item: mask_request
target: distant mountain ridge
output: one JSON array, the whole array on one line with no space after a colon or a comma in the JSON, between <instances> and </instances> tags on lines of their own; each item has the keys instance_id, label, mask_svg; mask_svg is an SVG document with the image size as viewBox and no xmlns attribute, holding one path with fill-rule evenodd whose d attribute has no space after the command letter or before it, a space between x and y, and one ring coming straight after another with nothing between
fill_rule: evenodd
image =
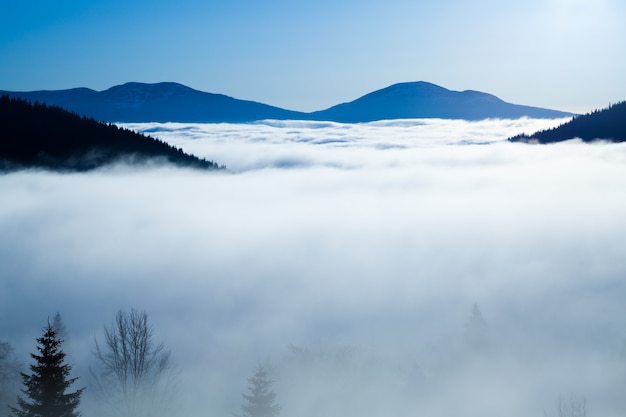
<instances>
[{"instance_id":1,"label":"distant mountain ridge","mask_svg":"<svg viewBox=\"0 0 626 417\"><path fill-rule=\"evenodd\" d=\"M517 105L508 103L491 94L470 90L460 92L452 91L431 83L421 81L395 84L386 88L372 92L351 102L337 105L325 110L311 113L314 118L343 122L366 122L386 119L429 118L480 120L489 118L514 119L522 117L541 118L559 118L572 116L572 113L534 107Z\"/></svg>"},{"instance_id":2,"label":"distant mountain ridge","mask_svg":"<svg viewBox=\"0 0 626 417\"><path fill-rule=\"evenodd\" d=\"M73 112L107 122L225 122L238 123L268 119L287 120L316 120L355 123L389 119L424 118L479 120L489 118L519 118L525 116L535 118L558 118L572 116L572 113L508 103L490 94L469 90L460 92L448 90L434 84L420 81L396 84L367 94L353 101L336 105L327 109L308 113L289 110L257 102L237 99L221 94L202 92L177 83L167 82L152 84L131 82L98 92L87 88L77 88L65 90L18 92L0 90L0 94L58 106Z\"/></svg>"},{"instance_id":3,"label":"distant mountain ridge","mask_svg":"<svg viewBox=\"0 0 626 417\"><path fill-rule=\"evenodd\" d=\"M255 102L235 99L225 95L201 92L177 83L167 82L152 84L129 82L100 92L85 88L79 88L64 90L21 92L0 91L0 95L6 94L10 96L59 106L73 112L107 122L165 122L169 121L184 122L243 122L250 121L250 116L262 119L285 119L297 117L298 113Z\"/></svg>"}]
</instances>

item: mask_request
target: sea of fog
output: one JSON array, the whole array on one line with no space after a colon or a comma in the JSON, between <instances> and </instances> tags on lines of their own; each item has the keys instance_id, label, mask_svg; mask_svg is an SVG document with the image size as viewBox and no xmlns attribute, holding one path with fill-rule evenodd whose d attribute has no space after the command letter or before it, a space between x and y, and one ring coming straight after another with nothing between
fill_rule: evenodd
<instances>
[{"instance_id":1,"label":"sea of fog","mask_svg":"<svg viewBox=\"0 0 626 417\"><path fill-rule=\"evenodd\" d=\"M558 398L585 398L589 416L622 416L626 409L626 144L567 142L546 146L507 143L506 137L559 125L563 120L485 120L480 121L411 120L352 124L288 121L269 121L247 124L204 124L152 123L123 125L227 166L227 173L202 172L165 166L136 167L116 166L85 174L63 174L29 171L0 175L0 339L9 341L25 364L48 317L60 311L69 332L66 350L81 384L88 386L94 343L119 309L134 308L148 312L156 340L165 343L179 369L177 403L164 417L227 416L239 413L247 380L259 363L270 368L282 417L495 416L555 416ZM475 304L487 325L484 343L478 351L468 344L469 320ZM83 415L90 416L89 388L83 403Z\"/></svg>"}]
</instances>

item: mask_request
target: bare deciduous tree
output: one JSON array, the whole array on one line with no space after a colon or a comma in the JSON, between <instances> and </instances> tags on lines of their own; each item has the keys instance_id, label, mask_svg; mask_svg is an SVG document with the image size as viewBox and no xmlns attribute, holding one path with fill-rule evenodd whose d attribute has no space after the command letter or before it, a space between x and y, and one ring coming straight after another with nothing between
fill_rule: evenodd
<instances>
[{"instance_id":1,"label":"bare deciduous tree","mask_svg":"<svg viewBox=\"0 0 626 417\"><path fill-rule=\"evenodd\" d=\"M578 396L571 394L567 400L564 400L560 397L557 402L557 409L558 417L587 417L586 403L586 399L584 397Z\"/></svg>"},{"instance_id":2,"label":"bare deciduous tree","mask_svg":"<svg viewBox=\"0 0 626 417\"><path fill-rule=\"evenodd\" d=\"M156 344L153 340L153 332L146 313L132 309L128 312L119 310L111 327L104 326L104 344L100 345L96 338L94 355L97 363L96 369L90 368L95 385L95 391L106 406L108 414L112 412L123 417L141 417L153 415L155 410L162 410L172 395L174 373L170 360L170 352L165 350L162 343Z\"/></svg>"},{"instance_id":3,"label":"bare deciduous tree","mask_svg":"<svg viewBox=\"0 0 626 417\"><path fill-rule=\"evenodd\" d=\"M556 417L587 417L587 412L586 401L585 397L572 394L566 399L561 398L563 397L559 397L556 403ZM549 417L553 414L544 413L546 417Z\"/></svg>"}]
</instances>

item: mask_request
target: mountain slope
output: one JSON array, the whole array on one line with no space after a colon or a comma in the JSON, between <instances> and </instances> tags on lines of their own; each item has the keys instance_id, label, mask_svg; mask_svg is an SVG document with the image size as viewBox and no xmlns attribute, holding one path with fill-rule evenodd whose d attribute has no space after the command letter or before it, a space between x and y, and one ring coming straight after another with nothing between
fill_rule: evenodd
<instances>
[{"instance_id":1,"label":"mountain slope","mask_svg":"<svg viewBox=\"0 0 626 417\"><path fill-rule=\"evenodd\" d=\"M99 92L84 88L53 91L15 92L0 91L10 96L59 106L74 112L108 122L164 122L168 121L183 122L248 122L266 119L283 119L318 120L355 123L389 119L422 118L435 118L477 120L488 118L517 118L525 116L539 118L556 118L573 116L569 113L507 103L492 95L475 91L456 92L425 82L410 82L397 84L368 94L353 101L310 113L291 111L255 102L235 99L224 95L201 92L176 83L160 83L156 84L128 83Z\"/></svg>"},{"instance_id":2,"label":"mountain slope","mask_svg":"<svg viewBox=\"0 0 626 417\"><path fill-rule=\"evenodd\" d=\"M204 169L219 169L218 164L188 154L163 142L114 125L109 125L71 113L58 107L44 104L32 104L20 99L11 99L6 95L0 97L0 172L28 168L40 168L61 171L85 171L119 161L138 163L154 160L166 162L180 166Z\"/></svg>"},{"instance_id":3,"label":"mountain slope","mask_svg":"<svg viewBox=\"0 0 626 417\"><path fill-rule=\"evenodd\" d=\"M555 128L537 132L531 135L520 135L510 138L509 141L515 142L538 143L552 143L577 138L579 138L586 142L597 140L605 140L613 142L622 142L626 141L626 101L624 101L605 109L576 117L570 121Z\"/></svg>"},{"instance_id":4,"label":"mountain slope","mask_svg":"<svg viewBox=\"0 0 626 417\"><path fill-rule=\"evenodd\" d=\"M1 92L13 97L17 97L32 101L37 101L59 106L73 112L107 122L165 122L169 121L186 122L244 122L265 119L297 119L301 113L286 110L260 103L236 99L225 95L202 92L176 83L166 83L148 84L132 82L112 87L100 92L84 88L52 91L16 92Z\"/></svg>"},{"instance_id":5,"label":"mountain slope","mask_svg":"<svg viewBox=\"0 0 626 417\"><path fill-rule=\"evenodd\" d=\"M372 92L351 102L337 105L327 109L309 114L314 119L319 119L343 122L366 122L385 119L412 118L432 118L478 120L489 118L519 118L525 116L535 118L556 118L572 116L572 114L558 111L507 103L495 96L481 92L469 90L461 92L448 90L442 87L426 82L411 82L397 84Z\"/></svg>"}]
</instances>

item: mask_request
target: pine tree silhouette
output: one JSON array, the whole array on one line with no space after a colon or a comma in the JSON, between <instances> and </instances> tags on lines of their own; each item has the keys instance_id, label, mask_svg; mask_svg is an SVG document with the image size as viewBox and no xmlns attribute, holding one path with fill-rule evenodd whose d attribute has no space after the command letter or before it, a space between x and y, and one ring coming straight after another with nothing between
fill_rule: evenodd
<instances>
[{"instance_id":1,"label":"pine tree silhouette","mask_svg":"<svg viewBox=\"0 0 626 417\"><path fill-rule=\"evenodd\" d=\"M259 365L254 376L248 379L249 385L249 394L241 394L247 402L241 408L244 413L242 417L278 417L281 408L275 403L276 394L272 391L272 382L266 370L263 366Z\"/></svg>"},{"instance_id":2,"label":"pine tree silhouette","mask_svg":"<svg viewBox=\"0 0 626 417\"><path fill-rule=\"evenodd\" d=\"M37 363L30 366L31 374L21 373L22 380L25 388L21 391L29 398L25 399L18 396L17 401L18 407L10 407L16 417L79 417L80 413L77 410L84 387L70 393L65 393L78 378L69 378L71 365L65 363L65 354L61 349L62 341L57 336L57 330L49 323L44 329L44 335L37 339L38 344L37 349L40 354L30 354Z\"/></svg>"},{"instance_id":3,"label":"pine tree silhouette","mask_svg":"<svg viewBox=\"0 0 626 417\"><path fill-rule=\"evenodd\" d=\"M489 337L489 331L488 326L477 304L474 304L470 317L466 323L465 336L465 341L467 349L472 353L485 353L490 344Z\"/></svg>"}]
</instances>

